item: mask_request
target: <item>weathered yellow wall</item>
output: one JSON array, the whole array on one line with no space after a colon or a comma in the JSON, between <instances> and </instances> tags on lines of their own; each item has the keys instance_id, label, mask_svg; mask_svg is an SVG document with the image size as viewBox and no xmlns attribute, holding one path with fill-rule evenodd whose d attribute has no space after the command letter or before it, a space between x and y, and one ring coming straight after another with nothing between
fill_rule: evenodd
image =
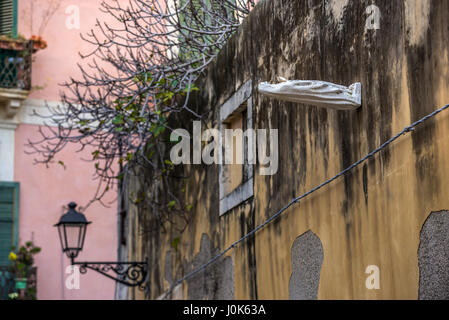
<instances>
[{"instance_id":1,"label":"weathered yellow wall","mask_svg":"<svg viewBox=\"0 0 449 320\"><path fill-rule=\"evenodd\" d=\"M414 121L449 102L449 26L448 22L449 4L445 1L375 1L382 15L379 30L365 30L366 8L373 1L342 1L346 7L331 1L272 0L259 3L241 29L222 51L208 73L200 82L200 94L194 104L198 110L208 107L216 109L206 120L216 128L217 107L250 78L254 84L281 76L293 79L317 79L348 85L359 80L363 86L363 106L357 111L331 111L298 104L280 102L263 97L253 90L253 116L256 128L279 128L279 172L273 176L260 176L255 168L254 199L221 217L218 213L218 168L214 166L191 166L184 169L190 176L187 187L187 201L194 204L191 222L183 233L177 251L170 246L172 239L180 235L175 232L155 233L130 240L147 243L146 248L157 245L151 252L150 298L156 298L170 288L165 276L165 258L168 250L173 252L173 268L169 271L175 280L185 274L185 267L199 251L202 235L207 234L217 248L224 249L273 214L294 197L301 194L347 167ZM344 177L321 189L286 211L280 218L228 253L234 264L234 299L288 299L291 270L291 247L296 238L310 229L321 239L324 251L318 299L417 299L419 282L418 253L420 231L425 220L431 212L449 208L449 111L445 111L399 139L386 149ZM368 290L365 286L367 265L377 265L380 269L380 290ZM188 284L184 281L181 297L188 298Z\"/></svg>"}]
</instances>

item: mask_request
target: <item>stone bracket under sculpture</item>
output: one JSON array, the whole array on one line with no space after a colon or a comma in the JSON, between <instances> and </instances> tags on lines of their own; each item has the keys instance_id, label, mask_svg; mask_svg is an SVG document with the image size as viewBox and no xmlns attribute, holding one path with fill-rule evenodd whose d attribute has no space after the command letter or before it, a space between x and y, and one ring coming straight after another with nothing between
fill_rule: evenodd
<instances>
[{"instance_id":1,"label":"stone bracket under sculpture","mask_svg":"<svg viewBox=\"0 0 449 320\"><path fill-rule=\"evenodd\" d=\"M323 81L309 80L287 80L278 76L279 83L272 84L267 82L263 82L258 85L258 92L269 97L285 101L301 103L339 110L355 110L361 106L361 83L355 83L348 87Z\"/></svg>"}]
</instances>

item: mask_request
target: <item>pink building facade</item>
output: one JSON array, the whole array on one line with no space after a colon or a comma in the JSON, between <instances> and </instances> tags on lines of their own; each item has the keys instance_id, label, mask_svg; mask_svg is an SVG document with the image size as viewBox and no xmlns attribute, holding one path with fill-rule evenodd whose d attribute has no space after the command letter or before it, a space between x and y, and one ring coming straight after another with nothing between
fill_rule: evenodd
<instances>
[{"instance_id":1,"label":"pink building facade","mask_svg":"<svg viewBox=\"0 0 449 320\"><path fill-rule=\"evenodd\" d=\"M16 7L15 24L19 36L29 40L32 36L41 36L47 43L48 47L34 53L31 68L31 90L12 88L0 83L0 243L1 263L5 264L8 260L4 256L12 242L20 244L30 240L43 249L36 257L37 275L37 299L114 299L115 291L115 282L91 270L80 276L80 289L69 289L66 285L67 276L66 269L70 264L69 260L62 252L59 241L57 229L53 226L67 209L67 205L71 200L84 207L95 194L97 182L94 178L94 163L82 161L91 157L92 150L86 150L81 153L76 152L76 146L70 145L56 156L55 162L48 167L34 164L35 155L27 154L27 140L39 140L39 127L43 125L43 119L32 115L34 110L40 113L46 113L46 104L58 106L59 94L62 89L59 84L79 75L76 64L81 61L78 52L87 52L92 48L81 39L80 34L85 34L93 28L97 20L108 20L100 10L100 0L20 0L10 2ZM111 206L107 208L98 203L92 204L84 213L92 223L88 226L84 249L78 257L77 261L117 261L117 213L116 190L111 190L104 201ZM5 62L0 68L6 66Z\"/></svg>"}]
</instances>

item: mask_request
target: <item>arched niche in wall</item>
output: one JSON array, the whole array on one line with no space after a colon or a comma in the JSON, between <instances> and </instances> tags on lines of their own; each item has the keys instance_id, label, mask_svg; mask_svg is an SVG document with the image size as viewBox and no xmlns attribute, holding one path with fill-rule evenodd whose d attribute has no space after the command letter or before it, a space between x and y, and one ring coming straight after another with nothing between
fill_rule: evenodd
<instances>
[{"instance_id":1,"label":"arched niche in wall","mask_svg":"<svg viewBox=\"0 0 449 320\"><path fill-rule=\"evenodd\" d=\"M316 300L318 296L318 289L319 285L321 268L324 256L322 244L320 239L310 230L297 238L293 243L291 251L292 255L292 274L289 283L289 300Z\"/></svg>"},{"instance_id":2,"label":"arched niche in wall","mask_svg":"<svg viewBox=\"0 0 449 320\"><path fill-rule=\"evenodd\" d=\"M228 256L224 258L218 263L216 263L198 273L191 278L187 280L188 288L188 300L234 300L234 264L232 258ZM215 247L213 243L207 234L203 234L201 240L200 251L194 258L192 262L186 265L186 269L189 272L198 268L209 261L219 253L219 249Z\"/></svg>"},{"instance_id":3,"label":"arched niche in wall","mask_svg":"<svg viewBox=\"0 0 449 320\"><path fill-rule=\"evenodd\" d=\"M439 212L432 212L423 225L420 235L420 243L418 251L419 269L419 300L445 300L449 299L449 211L441 211Z\"/></svg>"}]
</instances>

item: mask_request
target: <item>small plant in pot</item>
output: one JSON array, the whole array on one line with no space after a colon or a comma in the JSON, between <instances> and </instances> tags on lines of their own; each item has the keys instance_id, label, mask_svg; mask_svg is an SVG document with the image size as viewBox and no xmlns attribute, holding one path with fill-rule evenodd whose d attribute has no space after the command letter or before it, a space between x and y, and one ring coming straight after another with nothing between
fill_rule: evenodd
<instances>
[{"instance_id":1,"label":"small plant in pot","mask_svg":"<svg viewBox=\"0 0 449 320\"><path fill-rule=\"evenodd\" d=\"M13 245L9 258L13 263L13 271L15 274L16 289L21 290L26 289L27 281L30 271L34 264L34 256L41 251L41 248L34 245L32 241L28 241L16 251L16 249Z\"/></svg>"}]
</instances>

